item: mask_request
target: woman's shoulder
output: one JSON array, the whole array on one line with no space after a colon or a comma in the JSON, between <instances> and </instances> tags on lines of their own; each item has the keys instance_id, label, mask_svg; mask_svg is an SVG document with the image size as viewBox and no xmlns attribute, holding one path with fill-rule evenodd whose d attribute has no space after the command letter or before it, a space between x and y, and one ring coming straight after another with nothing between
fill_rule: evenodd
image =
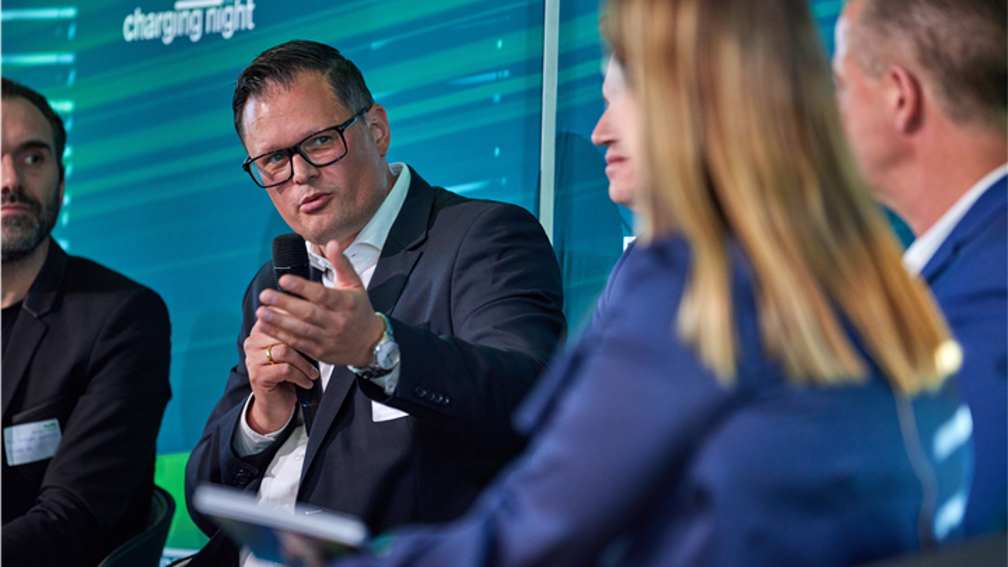
<instances>
[{"instance_id":1,"label":"woman's shoulder","mask_svg":"<svg viewBox=\"0 0 1008 567\"><path fill-rule=\"evenodd\" d=\"M614 296L634 296L643 289L655 288L666 289L679 282L680 288L687 275L691 259L690 249L684 238L674 236L653 239L647 242L637 241L632 251L623 258L620 270L614 274L613 289Z\"/></svg>"},{"instance_id":2,"label":"woman's shoulder","mask_svg":"<svg viewBox=\"0 0 1008 567\"><path fill-rule=\"evenodd\" d=\"M690 255L688 246L682 238L667 237L644 242L639 240L631 253L627 255L619 271L613 274L606 300L606 308L598 315L594 326L600 331L617 332L656 332L661 328L667 333L672 326L686 283L689 271Z\"/></svg>"},{"instance_id":3,"label":"woman's shoulder","mask_svg":"<svg viewBox=\"0 0 1008 567\"><path fill-rule=\"evenodd\" d=\"M648 242L639 242L625 258L619 272L614 274L608 301L626 308L659 308L664 304L677 311L684 291L688 286L693 256L688 242L682 236L669 236L653 239ZM743 325L743 332L748 330L747 322L755 317L754 280L749 262L741 246L736 241L729 241L727 248L731 286L731 301L737 324Z\"/></svg>"}]
</instances>

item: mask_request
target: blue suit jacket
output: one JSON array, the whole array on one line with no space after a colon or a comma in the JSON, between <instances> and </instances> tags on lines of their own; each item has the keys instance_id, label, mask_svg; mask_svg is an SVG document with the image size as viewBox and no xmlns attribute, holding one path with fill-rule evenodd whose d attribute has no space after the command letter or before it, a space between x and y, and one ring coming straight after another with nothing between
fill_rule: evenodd
<instances>
[{"instance_id":1,"label":"blue suit jacket","mask_svg":"<svg viewBox=\"0 0 1008 567\"><path fill-rule=\"evenodd\" d=\"M675 321L691 258L686 243L676 239L638 247L626 258L613 284L609 307L526 401L517 423L534 435L525 453L496 479L465 517L447 526L399 532L387 551L351 558L345 565L591 565L596 563L665 566L851 565L919 547L918 521L925 498L905 447L893 391L871 363L865 384L828 388L794 386L784 380L781 367L763 353L748 264L737 250L732 255L733 295L739 351L737 384L723 388L690 348L675 337ZM911 447L922 451L921 467L934 471L938 532L951 539L961 531L961 507L966 497L970 456L969 436L954 438L937 458L932 450L935 430L957 421L966 411L951 381L938 394L917 396L910 405L920 437L910 436Z\"/></svg>"},{"instance_id":2,"label":"blue suit jacket","mask_svg":"<svg viewBox=\"0 0 1008 567\"><path fill-rule=\"evenodd\" d=\"M612 269L605 286L597 301L596 307L591 324L596 324L603 316L608 307L611 300L613 286L619 275L628 257L637 245L637 241L635 238L626 248Z\"/></svg>"},{"instance_id":3,"label":"blue suit jacket","mask_svg":"<svg viewBox=\"0 0 1008 567\"><path fill-rule=\"evenodd\" d=\"M1008 231L1006 197L1007 178L1002 178L986 191L961 220L922 271L964 351L964 360L960 375L960 391L972 410L976 467L966 518L966 531L968 535L1006 529L1007 480L1006 475L1006 448L1008 444L1008 420L1006 416L1008 345Z\"/></svg>"}]
</instances>

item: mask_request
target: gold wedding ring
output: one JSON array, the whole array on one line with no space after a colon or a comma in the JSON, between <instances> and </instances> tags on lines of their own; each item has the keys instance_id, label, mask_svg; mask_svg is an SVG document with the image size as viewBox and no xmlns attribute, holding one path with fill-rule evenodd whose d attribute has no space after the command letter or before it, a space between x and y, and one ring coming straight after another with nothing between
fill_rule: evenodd
<instances>
[{"instance_id":1,"label":"gold wedding ring","mask_svg":"<svg viewBox=\"0 0 1008 567\"><path fill-rule=\"evenodd\" d=\"M273 345L272 344L266 347L266 355L267 359L271 365L277 364L276 363L273 358L271 353L271 349Z\"/></svg>"}]
</instances>

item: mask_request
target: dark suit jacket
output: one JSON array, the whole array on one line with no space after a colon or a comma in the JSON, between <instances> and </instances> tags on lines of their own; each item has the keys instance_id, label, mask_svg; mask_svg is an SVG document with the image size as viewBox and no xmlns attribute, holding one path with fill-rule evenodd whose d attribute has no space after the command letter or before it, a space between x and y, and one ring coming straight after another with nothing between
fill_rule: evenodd
<instances>
[{"instance_id":1,"label":"dark suit jacket","mask_svg":"<svg viewBox=\"0 0 1008 567\"><path fill-rule=\"evenodd\" d=\"M964 352L960 386L963 397L971 407L976 457L975 473L966 516L967 535L1005 530L1008 481L1006 477L1008 438L1008 418L1006 412L1008 373L1008 232L1006 197L1007 178L1002 178L986 191L961 220L922 271Z\"/></svg>"},{"instance_id":2,"label":"dark suit jacket","mask_svg":"<svg viewBox=\"0 0 1008 567\"><path fill-rule=\"evenodd\" d=\"M782 367L763 351L749 264L736 246L731 261L733 305L739 344L736 385L723 388L690 347L675 336L679 304L689 273L690 253L683 239L661 239L626 256L612 287L609 305L566 356L527 398L517 422L532 433L526 453L497 478L465 516L447 525L392 533L391 547L378 554L366 553L338 565L437 567L448 565L548 566L626 565L671 567L680 566L846 566L916 548L918 541L918 519L925 497L905 448L891 388L867 356L869 374L864 384L830 387L797 387L785 380ZM916 397L912 409L925 453L920 466L934 471L937 509L952 511L967 489L970 452L968 438L946 445L947 453L936 457L931 451L936 429L965 412L950 379L939 393ZM962 531L954 521L944 534L948 540Z\"/></svg>"},{"instance_id":3,"label":"dark suit jacket","mask_svg":"<svg viewBox=\"0 0 1008 567\"><path fill-rule=\"evenodd\" d=\"M2 427L57 419L63 437L53 458L10 467L4 450L2 470L2 559L4 567L96 565L110 550L144 528L151 499L157 433L169 398L170 327L167 309L157 293L89 260L69 256L51 239L45 264L21 306L2 365Z\"/></svg>"},{"instance_id":4,"label":"dark suit jacket","mask_svg":"<svg viewBox=\"0 0 1008 567\"><path fill-rule=\"evenodd\" d=\"M396 391L392 396L340 366L334 370L312 426L297 500L356 515L377 532L408 521L441 522L460 515L494 474L524 443L510 427L510 415L544 366L564 331L561 278L552 248L536 218L518 206L468 199L429 185L412 169L412 182L405 201L385 244L368 289L373 308L388 315L401 350L401 371ZM268 262L251 283L243 303L244 323L238 339L239 360L186 468L187 497L201 481L255 489L288 431L266 452L242 459L232 450L232 440L250 389L242 345L255 322L260 290L276 285ZM372 420L372 399L404 411L410 417L377 423ZM190 514L205 533L214 533L215 525L190 507Z\"/></svg>"}]
</instances>

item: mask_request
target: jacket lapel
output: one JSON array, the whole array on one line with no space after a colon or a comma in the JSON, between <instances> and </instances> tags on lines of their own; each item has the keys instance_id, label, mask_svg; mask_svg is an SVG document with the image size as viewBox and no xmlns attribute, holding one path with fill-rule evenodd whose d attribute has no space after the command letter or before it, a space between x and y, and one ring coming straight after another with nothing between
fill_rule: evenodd
<instances>
[{"instance_id":1,"label":"jacket lapel","mask_svg":"<svg viewBox=\"0 0 1008 567\"><path fill-rule=\"evenodd\" d=\"M434 190L411 168L411 183L409 191L398 216L391 229L382 250L380 258L368 287L369 297L375 310L387 314L392 313L412 270L422 254L422 244L427 240L427 231L434 200Z\"/></svg>"},{"instance_id":2,"label":"jacket lapel","mask_svg":"<svg viewBox=\"0 0 1008 567\"><path fill-rule=\"evenodd\" d=\"M982 230L989 222L992 217L1005 214L1008 185L1008 177L1002 177L989 188L973 205L956 226L923 269L920 274L929 284L933 284L936 279L952 264L962 246L971 241L977 231Z\"/></svg>"},{"instance_id":3,"label":"jacket lapel","mask_svg":"<svg viewBox=\"0 0 1008 567\"><path fill-rule=\"evenodd\" d=\"M2 414L9 418L8 409L20 383L25 379L28 366L48 329L43 317L54 309L67 260L65 252L50 238L46 259L40 272L24 300L21 312L18 316L12 331L12 343L2 362L2 381L0 381L0 395L2 395Z\"/></svg>"},{"instance_id":4,"label":"jacket lapel","mask_svg":"<svg viewBox=\"0 0 1008 567\"><path fill-rule=\"evenodd\" d=\"M388 314L392 313L410 274L422 254L421 246L427 237L427 230L434 199L434 190L411 168L411 184L399 214L393 223L368 287L369 298L375 310ZM354 374L344 367L338 366L333 371L321 401L306 448L305 464L302 468L302 481L327 437L337 432L329 431L337 415L344 405L353 403L353 394L356 390ZM358 416L358 419L370 419L370 416Z\"/></svg>"}]
</instances>

